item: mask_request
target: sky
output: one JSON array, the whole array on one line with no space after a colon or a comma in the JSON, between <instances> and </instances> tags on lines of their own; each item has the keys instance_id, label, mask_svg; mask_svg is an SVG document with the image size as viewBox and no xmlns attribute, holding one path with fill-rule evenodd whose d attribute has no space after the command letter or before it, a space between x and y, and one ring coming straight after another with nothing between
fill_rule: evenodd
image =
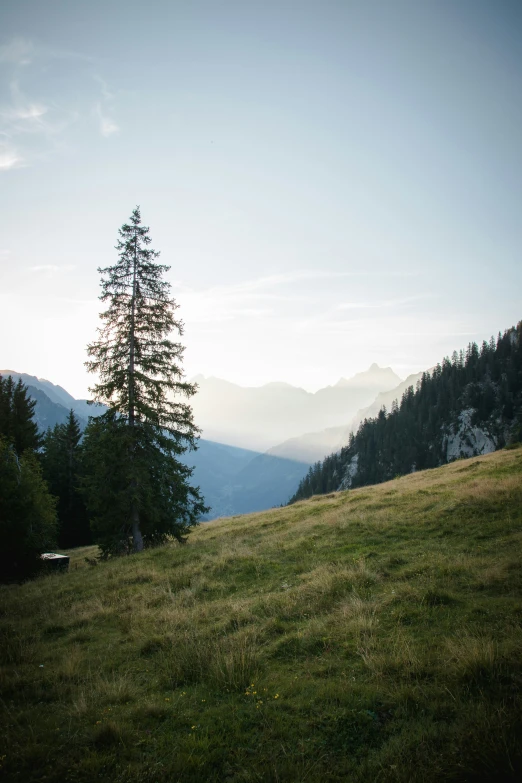
<instances>
[{"instance_id":1,"label":"sky","mask_svg":"<svg viewBox=\"0 0 522 783\"><path fill-rule=\"evenodd\" d=\"M118 230L138 203L162 262L171 266L168 277L183 320L186 375L213 375L248 386L278 380L314 390L368 368L373 362L393 368L401 377L425 369L473 340L480 342L522 319L522 4L517 0L232 0L89 0L2 0L0 14L0 366L50 379L82 398L94 380L85 372L86 345L97 336L100 268L115 264Z\"/></svg>"}]
</instances>

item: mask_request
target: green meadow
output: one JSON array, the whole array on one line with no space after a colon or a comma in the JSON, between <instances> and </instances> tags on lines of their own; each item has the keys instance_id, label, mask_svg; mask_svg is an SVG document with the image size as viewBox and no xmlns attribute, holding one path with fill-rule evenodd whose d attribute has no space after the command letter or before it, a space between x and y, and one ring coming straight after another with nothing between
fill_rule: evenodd
<instances>
[{"instance_id":1,"label":"green meadow","mask_svg":"<svg viewBox=\"0 0 522 783\"><path fill-rule=\"evenodd\" d=\"M154 783L201 781L336 781L416 783L435 781L519 781L522 777L522 447L403 477L378 486L317 497L287 507L200 525L184 546L174 544L93 566L96 548L73 550L69 573L0 588L1 670L0 778L9 781L99 781Z\"/></svg>"}]
</instances>

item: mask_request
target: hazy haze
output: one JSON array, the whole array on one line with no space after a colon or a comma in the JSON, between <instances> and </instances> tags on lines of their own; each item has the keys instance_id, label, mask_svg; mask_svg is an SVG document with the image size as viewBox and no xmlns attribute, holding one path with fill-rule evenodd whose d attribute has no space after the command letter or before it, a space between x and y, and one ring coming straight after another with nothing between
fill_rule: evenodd
<instances>
[{"instance_id":1,"label":"hazy haze","mask_svg":"<svg viewBox=\"0 0 522 783\"><path fill-rule=\"evenodd\" d=\"M100 304L98 267L114 263L117 230L137 203L166 264L185 321L186 374L216 376L247 386L280 380L314 390L368 368L372 362L391 367L401 378L435 364L442 356L474 339L481 340L521 319L522 157L522 4L514 0L399 0L236 2L121 1L3 0L0 13L0 365L51 379L78 397L86 397L89 380L83 368L86 343L94 338Z\"/></svg>"},{"instance_id":2,"label":"hazy haze","mask_svg":"<svg viewBox=\"0 0 522 783\"><path fill-rule=\"evenodd\" d=\"M245 388L217 378L196 377L200 390L192 401L194 416L205 437L211 440L244 448L264 451L278 445L282 442L307 432L348 424L360 407L371 405L378 393L396 388L401 380L390 368L381 368L373 364L370 369L349 379L342 379L336 385L323 388L313 394L285 383L271 383L261 387ZM295 452L290 458L301 458ZM281 451L278 456L291 456Z\"/></svg>"}]
</instances>

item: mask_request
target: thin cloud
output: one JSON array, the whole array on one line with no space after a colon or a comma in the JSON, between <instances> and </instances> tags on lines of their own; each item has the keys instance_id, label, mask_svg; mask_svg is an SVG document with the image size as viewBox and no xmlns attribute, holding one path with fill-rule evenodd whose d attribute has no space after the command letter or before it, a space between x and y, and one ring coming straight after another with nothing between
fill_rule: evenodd
<instances>
[{"instance_id":1,"label":"thin cloud","mask_svg":"<svg viewBox=\"0 0 522 783\"><path fill-rule=\"evenodd\" d=\"M24 159L15 150L9 149L0 149L0 170L5 171L23 166L24 164Z\"/></svg>"},{"instance_id":2,"label":"thin cloud","mask_svg":"<svg viewBox=\"0 0 522 783\"><path fill-rule=\"evenodd\" d=\"M0 146L0 171L29 165L48 153L58 150L63 143L63 134L82 116L88 115L94 105L97 129L103 137L108 138L118 133L120 128L114 116L114 95L102 77L96 74L94 78L101 88L101 96L98 88L98 97L93 93L92 74L74 68L73 60L86 61L95 64L94 59L78 53L37 46L30 40L19 37L0 45L0 67L5 72L8 67L10 100L0 108L0 135L5 141L4 147ZM71 105L63 106L56 90L62 95L61 85L49 79L41 89L44 93L30 95L27 88L28 78L37 75L37 68L50 66L59 59L71 61L70 76L84 82L90 81L91 98L87 99L82 110L78 110ZM39 83L36 78L31 81L32 85ZM53 68L49 68L50 75L55 72Z\"/></svg>"},{"instance_id":3,"label":"thin cloud","mask_svg":"<svg viewBox=\"0 0 522 783\"><path fill-rule=\"evenodd\" d=\"M119 132L119 127L111 118L104 116L100 111L100 131L101 135L107 138Z\"/></svg>"},{"instance_id":4,"label":"thin cloud","mask_svg":"<svg viewBox=\"0 0 522 783\"><path fill-rule=\"evenodd\" d=\"M34 55L34 46L32 42L23 38L17 37L7 43L0 46L0 62L9 63L18 66L24 66L28 65L32 62Z\"/></svg>"},{"instance_id":5,"label":"thin cloud","mask_svg":"<svg viewBox=\"0 0 522 783\"><path fill-rule=\"evenodd\" d=\"M4 44L0 45L0 63L4 62L17 66L27 66L37 59L58 59L77 60L81 62L95 63L96 59L91 56L78 52L50 47L40 45L36 46L33 41L22 37L16 37Z\"/></svg>"},{"instance_id":6,"label":"thin cloud","mask_svg":"<svg viewBox=\"0 0 522 783\"><path fill-rule=\"evenodd\" d=\"M55 274L59 272L64 272L71 271L75 269L75 265L60 265L47 264L43 265L37 265L29 267L29 271L38 273L41 272L51 274Z\"/></svg>"},{"instance_id":7,"label":"thin cloud","mask_svg":"<svg viewBox=\"0 0 522 783\"><path fill-rule=\"evenodd\" d=\"M100 76L98 74L94 74L93 78L100 84L102 96L105 101L109 101L113 100L115 96L114 96L105 80Z\"/></svg>"},{"instance_id":8,"label":"thin cloud","mask_svg":"<svg viewBox=\"0 0 522 783\"><path fill-rule=\"evenodd\" d=\"M35 121L39 121L48 111L48 107L42 104L34 103L30 103L24 106L12 107L0 110L0 115L7 120L14 122L22 120Z\"/></svg>"},{"instance_id":9,"label":"thin cloud","mask_svg":"<svg viewBox=\"0 0 522 783\"><path fill-rule=\"evenodd\" d=\"M307 312L316 295L309 288L305 292L297 290L299 284L314 281L349 278L359 276L359 272L335 272L315 270L296 270L291 272L269 275L232 284L222 284L198 291L185 287L181 283L176 284L177 298L181 304L184 320L195 324L224 322L242 318L255 319L272 316L286 319L289 305L306 303ZM284 289L290 285L294 287L289 291ZM275 315L277 309L280 315Z\"/></svg>"},{"instance_id":10,"label":"thin cloud","mask_svg":"<svg viewBox=\"0 0 522 783\"><path fill-rule=\"evenodd\" d=\"M57 139L64 130L76 120L76 115L55 105L50 106L40 100L36 100L27 96L21 88L19 78L13 78L9 85L12 104L0 107L0 135L6 140L0 146L0 168L4 170L30 165L31 160L39 157L50 148L57 146ZM33 136L35 140L28 140L28 136ZM19 152L19 147L24 152Z\"/></svg>"},{"instance_id":11,"label":"thin cloud","mask_svg":"<svg viewBox=\"0 0 522 783\"><path fill-rule=\"evenodd\" d=\"M227 297L238 295L242 295L255 294L267 289L309 280L326 280L334 278L344 278L365 275L368 273L354 272L337 272L306 270L297 270L292 272L270 275L252 279L229 285L225 284L221 285L216 285L202 293L206 295L223 295Z\"/></svg>"},{"instance_id":12,"label":"thin cloud","mask_svg":"<svg viewBox=\"0 0 522 783\"><path fill-rule=\"evenodd\" d=\"M359 309L383 309L387 308L398 307L431 298L431 294L422 294L413 296L378 302L349 302L336 305L335 310L341 311Z\"/></svg>"},{"instance_id":13,"label":"thin cloud","mask_svg":"<svg viewBox=\"0 0 522 783\"><path fill-rule=\"evenodd\" d=\"M114 120L112 116L114 108L113 103L115 96L103 78L96 73L93 78L100 85L102 99L95 105L95 112L99 121L99 128L101 135L107 138L119 132L120 128Z\"/></svg>"},{"instance_id":14,"label":"thin cloud","mask_svg":"<svg viewBox=\"0 0 522 783\"><path fill-rule=\"evenodd\" d=\"M372 303L366 301L340 302L325 308L320 307L320 301L332 299L332 288L339 298L343 296L343 284L355 278L372 278L383 274L370 271L293 270L294 271L264 276L231 284L220 284L201 290L194 290L177 281L174 286L175 296L180 305L184 320L192 324L214 324L244 319L252 320L269 317L272 322L284 323L293 332L311 333L318 329L327 332L345 331L352 322L342 319L343 312L354 310L361 314L357 318L364 318L367 310L403 308L410 302L424 298L424 295ZM393 277L401 274L393 272Z\"/></svg>"}]
</instances>

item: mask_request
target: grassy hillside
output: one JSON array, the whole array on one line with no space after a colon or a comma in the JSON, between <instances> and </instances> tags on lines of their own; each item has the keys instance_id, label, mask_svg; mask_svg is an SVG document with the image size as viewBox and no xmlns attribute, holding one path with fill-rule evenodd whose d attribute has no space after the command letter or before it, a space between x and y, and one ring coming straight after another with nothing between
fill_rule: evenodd
<instances>
[{"instance_id":1,"label":"grassy hillside","mask_svg":"<svg viewBox=\"0 0 522 783\"><path fill-rule=\"evenodd\" d=\"M379 486L313 498L286 508L201 525L184 548L176 545L93 567L85 562L86 549L74 552L70 574L1 589L2 669L0 776L9 781L261 781L420 781L517 781L522 778L522 571L522 449L513 449L408 476Z\"/></svg>"}]
</instances>

